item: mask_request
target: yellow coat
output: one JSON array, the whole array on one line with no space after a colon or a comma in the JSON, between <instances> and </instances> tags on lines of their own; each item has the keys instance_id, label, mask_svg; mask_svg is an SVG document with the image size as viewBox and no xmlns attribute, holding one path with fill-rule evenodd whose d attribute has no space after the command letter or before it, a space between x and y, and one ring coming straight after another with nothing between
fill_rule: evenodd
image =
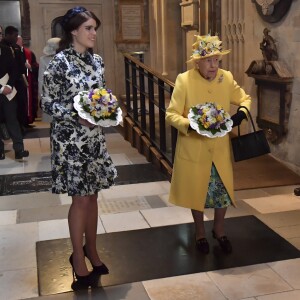
<instances>
[{"instance_id":1,"label":"yellow coat","mask_svg":"<svg viewBox=\"0 0 300 300\"><path fill-rule=\"evenodd\" d=\"M195 68L184 73L178 75L175 85L170 104L166 112L166 122L178 129L178 134L169 199L170 202L176 205L193 209L203 212L205 204L212 163L214 163L226 189L234 205L235 205L233 185L233 173L232 168L230 139L228 133L224 137L210 138L199 135L196 131L188 131L189 121L187 117L190 107L199 104L207 102L214 102L220 105L229 113L231 104L246 106L250 111L251 99L237 83L233 78L231 72L219 69L216 78L211 81L204 79Z\"/></svg>"}]
</instances>

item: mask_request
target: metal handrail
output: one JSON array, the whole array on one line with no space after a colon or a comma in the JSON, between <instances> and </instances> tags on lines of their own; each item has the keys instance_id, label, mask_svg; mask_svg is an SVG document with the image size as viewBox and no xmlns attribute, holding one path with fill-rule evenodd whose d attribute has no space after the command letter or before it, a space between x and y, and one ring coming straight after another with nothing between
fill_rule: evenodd
<instances>
[{"instance_id":1,"label":"metal handrail","mask_svg":"<svg viewBox=\"0 0 300 300\"><path fill-rule=\"evenodd\" d=\"M168 162L172 166L174 158L175 148L177 136L177 130L169 125L165 123L165 118L166 108L171 97L174 87L174 83L162 75L152 69L136 58L131 55L133 53L124 53L125 73L125 80L126 98L125 102L127 114L134 122Z\"/></svg>"}]
</instances>

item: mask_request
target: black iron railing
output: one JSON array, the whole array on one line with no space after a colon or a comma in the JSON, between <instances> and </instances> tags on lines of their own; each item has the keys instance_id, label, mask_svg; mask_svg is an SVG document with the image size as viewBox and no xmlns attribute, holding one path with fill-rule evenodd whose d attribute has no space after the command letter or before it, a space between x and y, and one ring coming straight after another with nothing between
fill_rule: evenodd
<instances>
[{"instance_id":1,"label":"black iron railing","mask_svg":"<svg viewBox=\"0 0 300 300\"><path fill-rule=\"evenodd\" d=\"M177 130L165 123L165 117L166 107L168 106L174 87L174 83L158 73L152 70L142 62L129 54L124 54L125 68L126 100L126 106L127 114L155 146L169 163L172 165L174 156L177 134Z\"/></svg>"}]
</instances>

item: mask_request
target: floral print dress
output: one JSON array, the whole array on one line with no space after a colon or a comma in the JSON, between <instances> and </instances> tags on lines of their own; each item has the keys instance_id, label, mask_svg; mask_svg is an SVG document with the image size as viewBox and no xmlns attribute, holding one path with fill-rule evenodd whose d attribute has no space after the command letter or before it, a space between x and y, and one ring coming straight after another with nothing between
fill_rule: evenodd
<instances>
[{"instance_id":1,"label":"floral print dress","mask_svg":"<svg viewBox=\"0 0 300 300\"><path fill-rule=\"evenodd\" d=\"M68 193L69 196L82 196L95 194L102 189L108 188L114 184L114 180L117 175L116 169L107 151L105 137L101 126L96 126L92 129L78 123L79 116L73 106L73 98L81 91L88 90L98 87L105 86L104 73L104 66L102 58L98 55L92 55L88 52L82 54L77 52L71 47L60 52L52 59L44 73L42 102L41 105L43 110L53 118L50 131L51 151L52 181L52 192L57 194L62 193Z\"/></svg>"},{"instance_id":2,"label":"floral print dress","mask_svg":"<svg viewBox=\"0 0 300 300\"><path fill-rule=\"evenodd\" d=\"M229 206L233 204L228 193L221 179L215 166L213 162L212 164L211 173L210 178L207 195L206 197L205 208L224 208Z\"/></svg>"}]
</instances>

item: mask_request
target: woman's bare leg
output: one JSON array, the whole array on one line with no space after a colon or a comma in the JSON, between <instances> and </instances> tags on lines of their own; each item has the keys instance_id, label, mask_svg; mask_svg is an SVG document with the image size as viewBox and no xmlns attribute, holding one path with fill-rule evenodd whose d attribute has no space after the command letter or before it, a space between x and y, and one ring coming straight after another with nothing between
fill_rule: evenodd
<instances>
[{"instance_id":1,"label":"woman's bare leg","mask_svg":"<svg viewBox=\"0 0 300 300\"><path fill-rule=\"evenodd\" d=\"M227 207L223 208L215 208L214 211L214 224L213 229L217 237L221 237L225 235L224 223L226 211L227 211Z\"/></svg>"},{"instance_id":2,"label":"woman's bare leg","mask_svg":"<svg viewBox=\"0 0 300 300\"><path fill-rule=\"evenodd\" d=\"M83 251L83 236L86 229L86 224L89 217L88 213L88 209L90 200L89 196L72 196L72 203L69 210L68 219L70 235L71 240L73 248L73 264L76 274L80 276L84 276L89 274L87 267L85 263L85 259Z\"/></svg>"},{"instance_id":3,"label":"woman's bare leg","mask_svg":"<svg viewBox=\"0 0 300 300\"><path fill-rule=\"evenodd\" d=\"M193 210L191 210L195 225L196 236L196 240L198 240L205 237L205 230L203 216L203 212L195 210L191 209Z\"/></svg>"},{"instance_id":4,"label":"woman's bare leg","mask_svg":"<svg viewBox=\"0 0 300 300\"><path fill-rule=\"evenodd\" d=\"M98 266L102 264L97 251L96 246L97 227L98 221L98 210L97 195L92 195L89 202L88 211L89 217L87 221L85 233L85 245L88 256L94 266Z\"/></svg>"}]
</instances>

